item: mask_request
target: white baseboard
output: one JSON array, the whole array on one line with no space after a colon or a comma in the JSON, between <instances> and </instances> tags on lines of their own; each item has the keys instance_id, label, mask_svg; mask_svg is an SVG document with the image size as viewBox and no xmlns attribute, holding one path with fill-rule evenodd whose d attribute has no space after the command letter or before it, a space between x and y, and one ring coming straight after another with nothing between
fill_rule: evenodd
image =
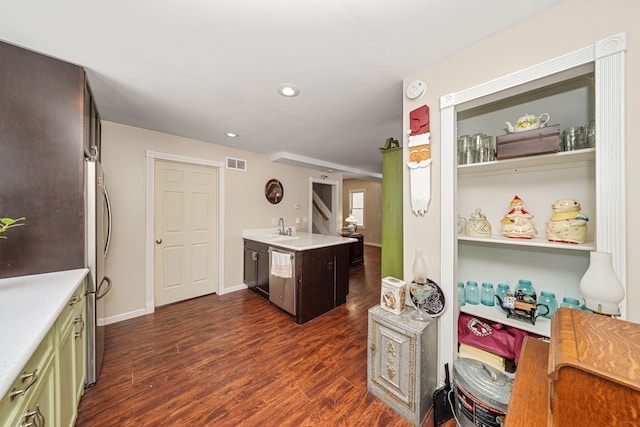
<instances>
[{"instance_id":1,"label":"white baseboard","mask_svg":"<svg viewBox=\"0 0 640 427\"><path fill-rule=\"evenodd\" d=\"M362 243L365 245L369 246L380 247L380 249L382 245L379 243L369 243L365 241L365 242Z\"/></svg>"},{"instance_id":2,"label":"white baseboard","mask_svg":"<svg viewBox=\"0 0 640 427\"><path fill-rule=\"evenodd\" d=\"M144 309L141 309L125 313L114 316L101 319L97 319L97 325L100 326L108 325L141 316L146 315L147 311Z\"/></svg>"},{"instance_id":3,"label":"white baseboard","mask_svg":"<svg viewBox=\"0 0 640 427\"><path fill-rule=\"evenodd\" d=\"M219 295L223 295L226 294L245 289L249 287L245 284L240 284L230 287L226 287L219 290Z\"/></svg>"},{"instance_id":4,"label":"white baseboard","mask_svg":"<svg viewBox=\"0 0 640 427\"><path fill-rule=\"evenodd\" d=\"M119 322L141 316L155 312L154 311L154 307L148 307L145 309L141 309L105 318L101 319L97 319L98 326L102 326L111 324ZM234 286L222 289L219 293L219 295L223 295L229 293L241 290L248 288L246 284L240 284Z\"/></svg>"}]
</instances>

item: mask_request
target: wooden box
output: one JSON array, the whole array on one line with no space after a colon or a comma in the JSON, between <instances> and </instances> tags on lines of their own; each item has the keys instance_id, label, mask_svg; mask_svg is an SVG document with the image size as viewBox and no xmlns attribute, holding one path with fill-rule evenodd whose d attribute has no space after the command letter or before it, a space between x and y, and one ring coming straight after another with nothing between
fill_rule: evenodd
<instances>
[{"instance_id":1,"label":"wooden box","mask_svg":"<svg viewBox=\"0 0 640 427\"><path fill-rule=\"evenodd\" d=\"M587 425L600 426L640 426L640 325L596 314L561 307L556 313L552 321L551 337L548 362L548 375L550 382L550 421L553 426Z\"/></svg>"},{"instance_id":2,"label":"wooden box","mask_svg":"<svg viewBox=\"0 0 640 427\"><path fill-rule=\"evenodd\" d=\"M553 153L560 151L560 124L536 129L504 135L496 136L496 156L498 160L529 156L542 154Z\"/></svg>"}]
</instances>

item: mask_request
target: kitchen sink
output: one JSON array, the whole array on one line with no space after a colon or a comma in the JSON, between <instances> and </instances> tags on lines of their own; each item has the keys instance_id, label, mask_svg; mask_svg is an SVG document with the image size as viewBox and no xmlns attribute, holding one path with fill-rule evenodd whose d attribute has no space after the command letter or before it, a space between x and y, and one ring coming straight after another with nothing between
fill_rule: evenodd
<instances>
[{"instance_id":1,"label":"kitchen sink","mask_svg":"<svg viewBox=\"0 0 640 427\"><path fill-rule=\"evenodd\" d=\"M276 234L263 234L265 235L260 235L260 237L271 242L278 241L282 241L299 239L301 237L299 236L295 236Z\"/></svg>"}]
</instances>

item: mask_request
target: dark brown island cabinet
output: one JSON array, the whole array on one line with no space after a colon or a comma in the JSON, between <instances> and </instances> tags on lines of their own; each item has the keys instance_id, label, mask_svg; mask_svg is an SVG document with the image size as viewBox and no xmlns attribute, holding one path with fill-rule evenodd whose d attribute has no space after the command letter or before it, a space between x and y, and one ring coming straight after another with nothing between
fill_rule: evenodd
<instances>
[{"instance_id":1,"label":"dark brown island cabinet","mask_svg":"<svg viewBox=\"0 0 640 427\"><path fill-rule=\"evenodd\" d=\"M293 276L295 280L295 311L294 316L296 323L303 324L345 303L349 290L350 244L340 244L312 249L294 251L293 264ZM255 292L269 299L269 246L278 250L277 246L244 239L244 283Z\"/></svg>"}]
</instances>

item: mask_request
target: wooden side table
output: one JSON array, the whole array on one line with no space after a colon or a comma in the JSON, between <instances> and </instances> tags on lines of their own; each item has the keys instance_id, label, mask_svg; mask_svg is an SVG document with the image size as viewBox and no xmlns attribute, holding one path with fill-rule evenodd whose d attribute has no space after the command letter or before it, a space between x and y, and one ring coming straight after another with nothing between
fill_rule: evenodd
<instances>
[{"instance_id":1,"label":"wooden side table","mask_svg":"<svg viewBox=\"0 0 640 427\"><path fill-rule=\"evenodd\" d=\"M407 308L404 313L397 315L387 311L376 305L368 310L368 354L367 385L368 391L387 404L406 419L416 426L421 426L433 403L433 393L437 386L437 350L438 331L436 319L426 322L417 321L410 318L414 308Z\"/></svg>"}]
</instances>

